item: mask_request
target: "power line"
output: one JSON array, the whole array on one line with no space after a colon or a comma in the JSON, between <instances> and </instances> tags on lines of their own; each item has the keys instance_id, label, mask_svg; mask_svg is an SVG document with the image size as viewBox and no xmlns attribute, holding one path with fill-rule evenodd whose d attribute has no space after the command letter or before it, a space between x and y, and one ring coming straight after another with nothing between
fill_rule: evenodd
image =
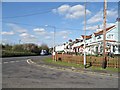
<instances>
[{"instance_id":1,"label":"power line","mask_svg":"<svg viewBox=\"0 0 120 90\"><path fill-rule=\"evenodd\" d=\"M18 18L22 17L31 16L42 14L48 13L52 11L50 10L48 11L46 11L35 13L28 14L15 16L9 17L3 17L3 19L14 18Z\"/></svg>"},{"instance_id":2,"label":"power line","mask_svg":"<svg viewBox=\"0 0 120 90\"><path fill-rule=\"evenodd\" d=\"M16 24L23 25L31 27L47 27L44 25L36 25L23 23L15 22L10 22L4 21L0 21L0 22L7 23L11 23ZM63 29L64 30L79 30L81 29L75 28L64 28L56 27L57 30ZM91 30L86 30L89 31ZM83 31L83 30L82 29L82 31Z\"/></svg>"},{"instance_id":3,"label":"power line","mask_svg":"<svg viewBox=\"0 0 120 90\"><path fill-rule=\"evenodd\" d=\"M9 17L2 17L3 19L16 18L24 17L37 15L41 14L50 13L52 9L54 9L58 7L59 6L52 8L45 11L34 13L26 14L22 15L18 15ZM63 2L62 4L58 5L60 6L64 4Z\"/></svg>"}]
</instances>

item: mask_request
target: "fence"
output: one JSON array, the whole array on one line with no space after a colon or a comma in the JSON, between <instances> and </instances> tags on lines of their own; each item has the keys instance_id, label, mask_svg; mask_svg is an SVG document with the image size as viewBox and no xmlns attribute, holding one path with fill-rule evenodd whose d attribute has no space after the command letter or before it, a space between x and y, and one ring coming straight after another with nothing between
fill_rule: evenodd
<instances>
[{"instance_id":1,"label":"fence","mask_svg":"<svg viewBox=\"0 0 120 90\"><path fill-rule=\"evenodd\" d=\"M72 55L66 54L56 54L56 60L59 61L71 63L82 64L83 64L83 56ZM87 56L86 59L86 63L89 64L91 63L93 67L94 66L102 66L103 57L101 56ZM118 61L119 57L120 56L116 56L112 57L107 56L107 67L111 67L118 68L120 67L119 64L119 59Z\"/></svg>"}]
</instances>

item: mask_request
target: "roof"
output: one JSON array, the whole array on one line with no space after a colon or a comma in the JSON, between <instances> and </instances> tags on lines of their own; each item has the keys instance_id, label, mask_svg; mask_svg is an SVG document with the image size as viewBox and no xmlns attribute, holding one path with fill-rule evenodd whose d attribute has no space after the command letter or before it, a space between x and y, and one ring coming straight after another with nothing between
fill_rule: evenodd
<instances>
[{"instance_id":1,"label":"roof","mask_svg":"<svg viewBox=\"0 0 120 90\"><path fill-rule=\"evenodd\" d=\"M87 36L86 34L86 38L86 39L90 39L92 35ZM85 36L85 35L81 35L84 40Z\"/></svg>"},{"instance_id":2,"label":"roof","mask_svg":"<svg viewBox=\"0 0 120 90\"><path fill-rule=\"evenodd\" d=\"M95 36L97 36L103 34L103 30L100 31L93 34L95 34ZM108 31L112 29L112 28L116 26L114 25L108 28L106 28L106 31Z\"/></svg>"},{"instance_id":3,"label":"roof","mask_svg":"<svg viewBox=\"0 0 120 90\"><path fill-rule=\"evenodd\" d=\"M117 42L114 40L106 40L106 42ZM100 41L103 42L103 40Z\"/></svg>"}]
</instances>

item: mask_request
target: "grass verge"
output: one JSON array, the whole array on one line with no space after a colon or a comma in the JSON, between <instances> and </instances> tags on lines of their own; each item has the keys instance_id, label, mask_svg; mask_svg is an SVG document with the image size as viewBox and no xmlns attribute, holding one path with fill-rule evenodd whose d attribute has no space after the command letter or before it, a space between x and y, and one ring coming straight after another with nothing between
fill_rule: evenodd
<instances>
[{"instance_id":1,"label":"grass verge","mask_svg":"<svg viewBox=\"0 0 120 90\"><path fill-rule=\"evenodd\" d=\"M79 68L84 68L84 65L83 65L72 63L63 62L59 61L55 62L51 59L53 58L46 58L43 60L47 63L49 63L63 66L69 66ZM90 66L92 67L87 68L93 71L105 71L116 72L120 72L120 69L116 68L106 67L108 68L104 69L100 67Z\"/></svg>"}]
</instances>

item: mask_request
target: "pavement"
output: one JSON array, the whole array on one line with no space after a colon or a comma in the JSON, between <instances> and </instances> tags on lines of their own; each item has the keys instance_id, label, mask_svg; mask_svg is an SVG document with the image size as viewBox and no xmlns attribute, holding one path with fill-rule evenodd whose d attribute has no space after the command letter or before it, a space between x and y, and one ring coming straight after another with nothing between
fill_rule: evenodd
<instances>
[{"instance_id":1,"label":"pavement","mask_svg":"<svg viewBox=\"0 0 120 90\"><path fill-rule=\"evenodd\" d=\"M87 71L85 72L78 72L73 69L75 68L71 68L74 70L68 69L70 68L64 69L62 69L59 67L52 66L44 63L43 59L50 56L30 56L26 57L18 57L2 58L2 87L5 88L118 88L118 77L114 75L102 75L98 73L94 74L88 73ZM38 63L33 61L37 61L37 60L41 61ZM65 66L64 68L66 68Z\"/></svg>"}]
</instances>

